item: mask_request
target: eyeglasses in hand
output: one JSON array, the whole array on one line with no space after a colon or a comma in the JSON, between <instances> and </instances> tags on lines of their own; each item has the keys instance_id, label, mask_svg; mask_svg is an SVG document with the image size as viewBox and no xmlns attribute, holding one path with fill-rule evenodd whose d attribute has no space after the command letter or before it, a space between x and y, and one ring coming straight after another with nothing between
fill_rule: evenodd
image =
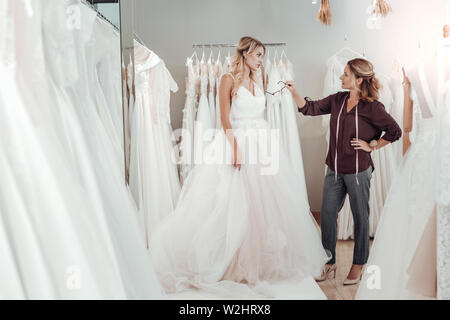
<instances>
[{"instance_id":1,"label":"eyeglasses in hand","mask_svg":"<svg viewBox=\"0 0 450 320\"><path fill-rule=\"evenodd\" d=\"M275 94L280 93L284 90L282 89L285 89L287 85L284 81L278 81L277 86L279 83L283 83L284 85L285 86L280 89L272 93L267 91L266 92L266 93L274 96Z\"/></svg>"}]
</instances>

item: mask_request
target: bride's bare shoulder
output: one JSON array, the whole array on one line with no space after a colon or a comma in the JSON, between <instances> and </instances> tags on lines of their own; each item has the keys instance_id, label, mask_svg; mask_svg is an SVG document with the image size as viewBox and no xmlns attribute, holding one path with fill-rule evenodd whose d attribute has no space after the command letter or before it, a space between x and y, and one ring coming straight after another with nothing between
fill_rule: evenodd
<instances>
[{"instance_id":1,"label":"bride's bare shoulder","mask_svg":"<svg viewBox=\"0 0 450 320\"><path fill-rule=\"evenodd\" d=\"M222 76L220 86L223 88L231 88L233 85L234 80L231 74L227 73L229 74L225 74Z\"/></svg>"}]
</instances>

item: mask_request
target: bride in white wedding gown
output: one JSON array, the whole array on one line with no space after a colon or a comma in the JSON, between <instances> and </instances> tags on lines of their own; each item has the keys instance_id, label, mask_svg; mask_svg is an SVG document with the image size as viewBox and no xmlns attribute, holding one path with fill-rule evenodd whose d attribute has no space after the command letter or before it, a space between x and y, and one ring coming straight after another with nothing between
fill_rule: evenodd
<instances>
[{"instance_id":1,"label":"bride in white wedding gown","mask_svg":"<svg viewBox=\"0 0 450 320\"><path fill-rule=\"evenodd\" d=\"M304 195L306 191L295 174L285 153L271 136L273 132L264 118L265 106L265 93L252 79L262 64L265 49L262 43L250 37L243 37L240 42L234 60L232 73L223 77L220 86L221 119L224 130L220 130L204 151L204 163L195 167L185 182L175 211L162 221L151 236L150 244L154 265L167 292L180 292L194 288L231 295L235 298L242 294L260 294L266 297L278 297L285 294L288 286L276 287L283 279L291 283L320 275L323 266L329 258L322 246L318 232ZM253 161L268 149L270 144L270 157ZM232 144L237 152L231 152Z\"/></svg>"}]
</instances>

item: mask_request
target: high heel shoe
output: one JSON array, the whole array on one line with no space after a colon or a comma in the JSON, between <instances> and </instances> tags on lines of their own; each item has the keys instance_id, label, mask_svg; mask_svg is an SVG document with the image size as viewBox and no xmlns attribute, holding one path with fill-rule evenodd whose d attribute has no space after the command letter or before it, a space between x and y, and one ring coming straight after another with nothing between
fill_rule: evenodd
<instances>
[{"instance_id":1,"label":"high heel shoe","mask_svg":"<svg viewBox=\"0 0 450 320\"><path fill-rule=\"evenodd\" d=\"M343 285L352 285L357 284L361 281L362 277L362 271L360 275L358 278L354 279L350 279L346 278L343 283Z\"/></svg>"},{"instance_id":2,"label":"high heel shoe","mask_svg":"<svg viewBox=\"0 0 450 320\"><path fill-rule=\"evenodd\" d=\"M320 277L316 277L315 280L318 282L323 281L330 278L335 279L336 276L337 266L338 265L334 264L329 267L326 267L329 265L325 265L325 266Z\"/></svg>"}]
</instances>

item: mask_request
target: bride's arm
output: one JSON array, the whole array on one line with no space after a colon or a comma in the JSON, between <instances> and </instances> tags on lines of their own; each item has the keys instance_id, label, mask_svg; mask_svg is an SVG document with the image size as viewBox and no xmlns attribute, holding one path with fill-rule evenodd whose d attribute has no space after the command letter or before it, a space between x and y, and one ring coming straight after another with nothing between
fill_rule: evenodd
<instances>
[{"instance_id":1,"label":"bride's arm","mask_svg":"<svg viewBox=\"0 0 450 320\"><path fill-rule=\"evenodd\" d=\"M240 167L239 151L237 141L234 135L232 127L229 116L230 116L231 104L231 96L233 85L233 80L230 75L226 74L222 78L219 89L219 100L220 106L222 127L231 146L233 151L233 165L238 168Z\"/></svg>"}]
</instances>

